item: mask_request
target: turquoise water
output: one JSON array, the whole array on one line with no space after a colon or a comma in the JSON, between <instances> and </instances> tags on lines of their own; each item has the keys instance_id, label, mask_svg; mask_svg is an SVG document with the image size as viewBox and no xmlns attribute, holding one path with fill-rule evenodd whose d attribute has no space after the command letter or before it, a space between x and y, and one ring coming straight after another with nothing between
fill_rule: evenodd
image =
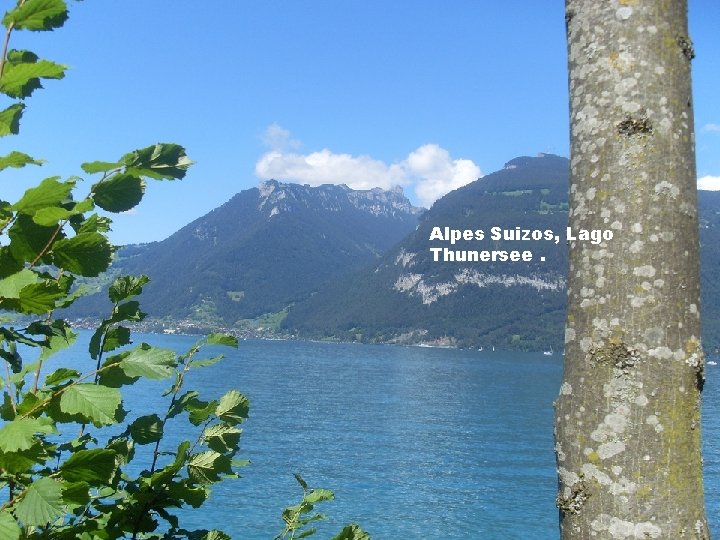
<instances>
[{"instance_id":1,"label":"turquoise water","mask_svg":"<svg viewBox=\"0 0 720 540\"><path fill-rule=\"evenodd\" d=\"M337 499L322 509L329 517L315 538L329 538L346 523L357 520L376 540L407 538L440 539L551 539L558 537L552 428L552 406L562 375L561 357L532 354L345 344L327 344L272 341L244 341L238 351L226 350L227 359L211 367L195 371L189 387L199 389L203 398L216 397L233 387L250 397L252 414L243 434L241 456L253 462L240 472L244 478L227 481L214 489L211 504L185 515L187 527L220 527L237 539L272 539L282 528L281 509L298 501L300 492L292 473L300 473L311 486L333 489ZM704 423L707 506L712 528L719 531L720 475L717 369L710 365L705 395ZM152 344L182 350L196 340L186 336L135 336ZM134 416L159 405L148 391L127 401Z\"/></svg>"}]
</instances>

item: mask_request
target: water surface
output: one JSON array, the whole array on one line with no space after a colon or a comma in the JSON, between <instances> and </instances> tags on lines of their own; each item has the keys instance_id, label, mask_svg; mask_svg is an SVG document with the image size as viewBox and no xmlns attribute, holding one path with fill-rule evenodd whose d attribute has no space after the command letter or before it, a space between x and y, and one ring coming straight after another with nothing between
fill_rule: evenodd
<instances>
[{"instance_id":1,"label":"water surface","mask_svg":"<svg viewBox=\"0 0 720 540\"><path fill-rule=\"evenodd\" d=\"M329 538L349 521L357 521L377 540L404 538L443 539L549 539L558 538L552 407L562 377L561 355L476 351L392 346L271 341L244 341L238 350L226 349L227 358L214 366L193 372L188 387L198 389L206 400L216 397L233 387L250 397L251 417L244 427L241 456L253 462L241 471L243 479L227 481L215 488L211 501L199 511L189 511L185 517L187 527L220 527L237 539L271 539L282 529L281 509L299 500L300 492L292 473L301 473L311 486L335 490L336 500L321 508L330 518L321 525L317 539ZM719 530L720 477L717 369L710 365L704 399L704 430L707 507L712 529ZM136 340L183 350L196 340L190 336L136 336ZM143 414L161 404L144 391L141 397L127 400L134 414ZM171 439L189 436L174 430Z\"/></svg>"}]
</instances>

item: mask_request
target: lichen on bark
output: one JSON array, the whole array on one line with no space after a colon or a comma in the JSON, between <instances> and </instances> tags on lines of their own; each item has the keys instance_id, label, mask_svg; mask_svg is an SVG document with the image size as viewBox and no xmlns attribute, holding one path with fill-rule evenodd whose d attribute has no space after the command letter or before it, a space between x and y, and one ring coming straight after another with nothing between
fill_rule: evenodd
<instances>
[{"instance_id":1,"label":"lichen on bark","mask_svg":"<svg viewBox=\"0 0 720 540\"><path fill-rule=\"evenodd\" d=\"M700 446L699 409L704 357L700 346L698 235L690 65L694 53L687 29L687 6L685 0L651 2L646 0L566 0L570 101L571 151L570 225L573 230L612 229L615 237L598 245L571 241L564 380L556 403L556 449L559 479L558 501L562 538L709 538L704 508Z\"/></svg>"}]
</instances>

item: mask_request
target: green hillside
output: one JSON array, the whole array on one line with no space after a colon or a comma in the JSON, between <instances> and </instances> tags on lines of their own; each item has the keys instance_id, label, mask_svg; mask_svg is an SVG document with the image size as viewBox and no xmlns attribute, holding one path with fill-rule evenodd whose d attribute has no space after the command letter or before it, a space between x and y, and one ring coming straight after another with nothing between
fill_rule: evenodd
<instances>
[{"instance_id":1,"label":"green hillside","mask_svg":"<svg viewBox=\"0 0 720 540\"><path fill-rule=\"evenodd\" d=\"M344 186L325 185L316 188L270 181L260 187L241 192L225 204L186 226L162 242L125 248L113 266L113 272L150 275L151 282L143 293L143 307L155 317L189 321L204 326L215 324L231 326L240 320L257 318L270 313L281 312L290 305L302 301L328 281L374 262L382 254L415 228L420 209L414 208L401 193L381 190L354 191ZM102 314L107 303L103 295L97 295L74 310L75 317Z\"/></svg>"},{"instance_id":2,"label":"green hillside","mask_svg":"<svg viewBox=\"0 0 720 540\"><path fill-rule=\"evenodd\" d=\"M564 240L568 217L568 160L559 156L544 155L513 159L501 170L446 195L422 216L419 227L398 246L386 254L379 263L327 288L292 309L282 324L288 331L310 337L333 337L345 340L419 342L478 347L493 346L527 350L562 349L566 298L567 244ZM713 350L720 346L720 193L701 191L699 195L703 321L703 339L706 348ZM430 239L434 227L489 231L494 225L503 229L554 230L563 240L559 244L542 241L461 241L454 245ZM434 262L431 248L443 246L455 250L532 249L532 262Z\"/></svg>"}]
</instances>

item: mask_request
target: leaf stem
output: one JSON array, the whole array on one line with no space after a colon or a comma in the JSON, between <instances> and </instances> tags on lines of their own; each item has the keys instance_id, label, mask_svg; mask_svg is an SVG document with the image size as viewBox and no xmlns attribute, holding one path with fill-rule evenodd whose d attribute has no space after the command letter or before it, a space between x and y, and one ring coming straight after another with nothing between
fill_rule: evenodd
<instances>
[{"instance_id":1,"label":"leaf stem","mask_svg":"<svg viewBox=\"0 0 720 540\"><path fill-rule=\"evenodd\" d=\"M15 214L9 221L2 226L0 226L0 234L4 233L5 229L11 226L15 222L17 218L17 214Z\"/></svg>"},{"instance_id":2,"label":"leaf stem","mask_svg":"<svg viewBox=\"0 0 720 540\"><path fill-rule=\"evenodd\" d=\"M4 68L6 63L7 53L11 35L15 27L15 23L11 22L7 27L6 33L3 45L2 56L0 59L0 78L3 76ZM16 8L22 7L25 4L26 0L20 0L17 4Z\"/></svg>"},{"instance_id":3,"label":"leaf stem","mask_svg":"<svg viewBox=\"0 0 720 540\"><path fill-rule=\"evenodd\" d=\"M46 254L50 247L53 243L58 235L62 230L67 221L60 221L57 226L56 230L46 244L30 264L29 268L33 268L42 257Z\"/></svg>"},{"instance_id":4,"label":"leaf stem","mask_svg":"<svg viewBox=\"0 0 720 540\"><path fill-rule=\"evenodd\" d=\"M3 45L2 56L0 59L0 78L3 75L4 69L6 63L7 53L9 43L12 32L14 28L14 23L10 23L7 28Z\"/></svg>"},{"instance_id":5,"label":"leaf stem","mask_svg":"<svg viewBox=\"0 0 720 540\"><path fill-rule=\"evenodd\" d=\"M34 376L32 391L33 393L37 393L40 373L43 364L43 360L39 358L37 367L35 371Z\"/></svg>"},{"instance_id":6,"label":"leaf stem","mask_svg":"<svg viewBox=\"0 0 720 540\"><path fill-rule=\"evenodd\" d=\"M186 354L182 371L179 371L176 381L173 387L173 394L169 405L162 422L163 433L171 411L177 401L177 397L183 385L185 375L189 371L193 356L199 351L199 347L195 346ZM159 447L161 440L157 440L155 445L150 473L154 473L157 464L157 460L160 454ZM197 445L197 441L193 447L193 448Z\"/></svg>"},{"instance_id":7,"label":"leaf stem","mask_svg":"<svg viewBox=\"0 0 720 540\"><path fill-rule=\"evenodd\" d=\"M7 395L9 396L11 405L15 414L17 413L17 405L13 394L13 390L14 386L12 384L9 364L6 360L5 364L6 372L6 379L7 381L6 386L8 390Z\"/></svg>"},{"instance_id":8,"label":"leaf stem","mask_svg":"<svg viewBox=\"0 0 720 540\"><path fill-rule=\"evenodd\" d=\"M34 407L20 416L19 419L28 418L35 413L41 410L50 402L61 395L69 389L85 381L92 376L96 376L101 372L113 366L104 366L99 369L92 371L80 377L76 380L64 387L60 389L56 392L39 403Z\"/></svg>"}]
</instances>

